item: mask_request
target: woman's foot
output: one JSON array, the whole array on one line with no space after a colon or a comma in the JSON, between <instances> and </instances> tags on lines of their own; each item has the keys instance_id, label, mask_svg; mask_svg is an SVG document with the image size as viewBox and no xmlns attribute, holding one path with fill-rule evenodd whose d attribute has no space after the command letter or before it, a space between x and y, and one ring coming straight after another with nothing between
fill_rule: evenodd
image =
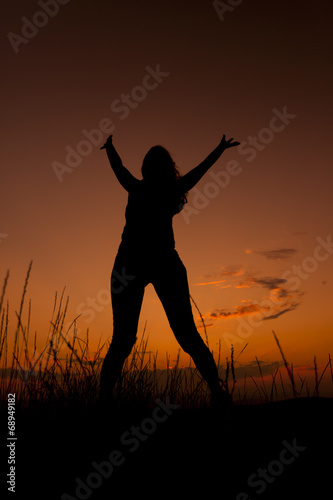
<instances>
[{"instance_id":1,"label":"woman's foot","mask_svg":"<svg viewBox=\"0 0 333 500\"><path fill-rule=\"evenodd\" d=\"M231 397L226 391L221 388L218 388L220 389L211 392L211 400L212 408L223 411L223 412L228 413L233 409L234 405L234 404Z\"/></svg>"},{"instance_id":2,"label":"woman's foot","mask_svg":"<svg viewBox=\"0 0 333 500\"><path fill-rule=\"evenodd\" d=\"M115 406L115 402L114 397L112 392L108 391L100 391L98 397L96 406L98 411L99 416L101 419L101 421L107 423L114 412Z\"/></svg>"}]
</instances>

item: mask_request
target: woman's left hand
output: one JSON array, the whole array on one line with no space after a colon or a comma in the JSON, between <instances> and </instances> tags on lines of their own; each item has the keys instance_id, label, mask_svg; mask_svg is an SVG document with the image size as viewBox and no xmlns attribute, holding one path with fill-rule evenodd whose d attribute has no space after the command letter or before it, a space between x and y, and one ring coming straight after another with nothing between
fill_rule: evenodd
<instances>
[{"instance_id":1,"label":"woman's left hand","mask_svg":"<svg viewBox=\"0 0 333 500\"><path fill-rule=\"evenodd\" d=\"M232 142L233 140L233 138L226 140L225 135L223 135L223 137L220 143L220 145L224 147L225 149L233 147L240 145L240 142L236 141Z\"/></svg>"},{"instance_id":2,"label":"woman's left hand","mask_svg":"<svg viewBox=\"0 0 333 500\"><path fill-rule=\"evenodd\" d=\"M112 135L110 135L105 143L100 149L100 150L105 149L106 149L110 146L112 145Z\"/></svg>"}]
</instances>

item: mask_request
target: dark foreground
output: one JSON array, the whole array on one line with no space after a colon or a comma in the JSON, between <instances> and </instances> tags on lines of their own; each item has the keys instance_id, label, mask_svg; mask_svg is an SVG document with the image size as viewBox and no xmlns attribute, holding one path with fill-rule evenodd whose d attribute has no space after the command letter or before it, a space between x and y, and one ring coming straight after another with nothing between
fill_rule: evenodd
<instances>
[{"instance_id":1,"label":"dark foreground","mask_svg":"<svg viewBox=\"0 0 333 500\"><path fill-rule=\"evenodd\" d=\"M206 498L241 500L278 499L301 499L330 498L332 470L332 431L333 399L305 398L264 405L237 406L228 419L213 409L183 410L166 401L155 402L150 408L125 408L115 411L108 419L95 409L61 409L53 414L46 410L17 416L16 467L16 493L11 493L9 498L58 499L109 499L138 496L150 499L163 498L180 498L204 494ZM9 468L5 461L2 471L1 498L6 489L3 472ZM6 437L2 432L1 452L7 457Z\"/></svg>"}]
</instances>

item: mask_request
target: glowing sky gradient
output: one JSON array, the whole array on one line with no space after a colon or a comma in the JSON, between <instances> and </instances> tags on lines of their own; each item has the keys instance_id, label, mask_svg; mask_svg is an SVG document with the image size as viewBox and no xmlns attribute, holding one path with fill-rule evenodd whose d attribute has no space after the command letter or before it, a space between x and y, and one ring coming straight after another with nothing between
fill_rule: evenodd
<instances>
[{"instance_id":1,"label":"glowing sky gradient","mask_svg":"<svg viewBox=\"0 0 333 500\"><path fill-rule=\"evenodd\" d=\"M238 352L249 342L241 363L252 363L255 356L269 364L281 358L271 332L274 328L289 359L306 370L316 354L319 365L326 365L328 353L332 351L332 328L333 256L329 249L333 234L331 137L332 133L332 49L331 26L332 2L306 6L299 0L291 2L244 1L221 20L211 1L177 2L136 1L118 2L72 0L58 7L60 11L15 51L8 36L9 32L22 36L23 16L30 20L41 7L37 2L20 0L3 6L1 47L2 61L2 84L1 213L0 230L1 280L10 268L8 294L14 319L28 265L34 260L28 293L32 300L32 322L43 345L51 315L55 291L61 292L64 286L70 298L68 321L82 313L78 323L83 332L89 327L93 341L112 337L112 315L108 292L111 271L123 228L126 195L109 167L105 154L98 149L112 129L115 145L126 167L139 178L142 159L151 145L160 144L169 149L182 173L197 165L217 145L223 133L242 142L240 148L227 151L191 193L187 210L174 218L176 247L187 269L191 293L206 322L211 349L216 350L220 341L225 358L231 339ZM159 352L160 365L164 365L166 350L174 360L179 350L153 288L147 287L139 327L140 335L147 320L150 350ZM53 167L55 161L68 167L59 180ZM95 144L82 144L93 129L100 129L91 136ZM82 155L67 157L79 148ZM154 79L152 71L164 73ZM245 333L250 320L252 332Z\"/></svg>"}]
</instances>

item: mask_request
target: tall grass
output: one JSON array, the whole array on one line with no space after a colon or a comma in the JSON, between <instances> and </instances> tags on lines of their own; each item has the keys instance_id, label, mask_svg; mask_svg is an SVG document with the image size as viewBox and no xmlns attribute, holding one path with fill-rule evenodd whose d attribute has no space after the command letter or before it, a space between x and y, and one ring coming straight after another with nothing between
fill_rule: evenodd
<instances>
[{"instance_id":1,"label":"tall grass","mask_svg":"<svg viewBox=\"0 0 333 500\"><path fill-rule=\"evenodd\" d=\"M93 353L90 347L90 334L88 328L83 336L78 336L77 317L65 330L65 321L69 299L64 297L64 290L60 296L56 293L47 338L41 351L37 351L37 334L30 331L31 309L31 301L28 302L26 319L24 320L28 282L30 277L32 262L30 264L24 284L18 311L16 313L17 321L11 342L9 342L9 303L4 301L10 273L6 274L0 298L0 393L2 402L6 401L6 394L15 392L17 401L21 408L46 406L52 410L57 407L85 407L96 404L99 387L100 368L109 346L107 342L102 343L100 338L97 348ZM157 368L157 355L148 351L148 339L145 326L140 339L136 344L130 357L126 360L120 381L116 386L115 401L122 405L151 404L157 398L164 399L168 396L171 400L185 408L199 408L209 406L209 392L205 383L196 369L191 364L186 368L179 367L180 351L174 366L170 368L170 358L167 354L166 367L163 371ZM314 362L314 389L310 389L308 382L298 374L298 380L294 374L293 366L288 363L275 332L274 337L284 363L270 377L264 376L260 361L256 358L258 369L258 377L244 375L241 385L237 380L237 361L249 344L245 345L236 358L233 345L229 355L223 364L221 342L217 355L217 362L221 383L234 400L242 404L258 400L267 402L289 397L290 391L292 397L319 396L321 383L326 372L330 372L330 377L333 383L333 374L331 356L320 377L315 357ZM281 368L285 368L288 377L287 382L283 377ZM13 345L12 353L9 353L9 344ZM208 337L205 329L207 346ZM249 379L253 382L250 388Z\"/></svg>"}]
</instances>

